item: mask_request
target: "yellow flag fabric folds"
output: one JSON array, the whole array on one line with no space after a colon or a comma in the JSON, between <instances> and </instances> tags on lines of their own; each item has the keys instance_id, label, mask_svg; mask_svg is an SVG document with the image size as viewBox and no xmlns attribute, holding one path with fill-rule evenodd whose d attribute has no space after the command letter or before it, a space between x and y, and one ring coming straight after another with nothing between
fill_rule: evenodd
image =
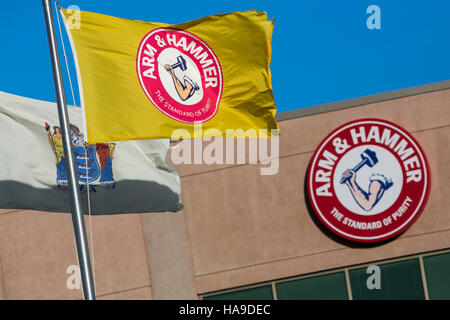
<instances>
[{"instance_id":1,"label":"yellow flag fabric folds","mask_svg":"<svg viewBox=\"0 0 450 320\"><path fill-rule=\"evenodd\" d=\"M268 129L279 130L275 118L276 109L272 92L270 71L272 23L264 12L250 11L210 16L193 21L175 25L128 20L95 13L62 9L65 19L65 24L70 34L78 71L81 98L84 111L87 140L92 143L111 141L170 138L175 129L187 129L190 137L197 137L199 130L194 130L195 125L201 123L203 136L207 135L208 129L218 129L225 137L228 129ZM74 13L79 20L73 25Z\"/></svg>"}]
</instances>

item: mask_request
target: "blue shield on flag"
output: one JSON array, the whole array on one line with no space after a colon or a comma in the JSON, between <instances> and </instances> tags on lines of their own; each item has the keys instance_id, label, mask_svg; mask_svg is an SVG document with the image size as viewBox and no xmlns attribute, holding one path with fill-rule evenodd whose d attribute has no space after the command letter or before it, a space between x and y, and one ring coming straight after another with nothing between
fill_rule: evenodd
<instances>
[{"instance_id":1,"label":"blue shield on flag","mask_svg":"<svg viewBox=\"0 0 450 320\"><path fill-rule=\"evenodd\" d=\"M91 183L98 179L100 175L100 167L97 159L95 146L89 146L85 147L77 146L73 147L75 162L76 169L78 176L79 182L86 184L87 183Z\"/></svg>"}]
</instances>

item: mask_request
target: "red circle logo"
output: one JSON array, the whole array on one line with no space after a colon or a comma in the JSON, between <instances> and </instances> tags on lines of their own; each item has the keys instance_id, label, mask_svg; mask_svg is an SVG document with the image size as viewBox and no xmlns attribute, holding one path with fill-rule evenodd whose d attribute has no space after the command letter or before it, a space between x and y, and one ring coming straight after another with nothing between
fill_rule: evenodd
<instances>
[{"instance_id":1,"label":"red circle logo","mask_svg":"<svg viewBox=\"0 0 450 320\"><path fill-rule=\"evenodd\" d=\"M148 33L140 43L136 59L138 79L144 92L153 105L170 118L181 122L190 124L206 122L216 115L221 97L223 84L222 70L218 59L214 52L207 44L194 34L180 30L158 28Z\"/></svg>"},{"instance_id":2,"label":"red circle logo","mask_svg":"<svg viewBox=\"0 0 450 320\"><path fill-rule=\"evenodd\" d=\"M428 165L420 147L413 137L403 129L396 125L387 121L375 119L363 119L348 123L336 129L325 138L315 152L308 169L308 193L310 202L319 220L334 233L349 240L361 242L378 242L394 237L407 229L419 215L427 200L430 181Z\"/></svg>"}]
</instances>

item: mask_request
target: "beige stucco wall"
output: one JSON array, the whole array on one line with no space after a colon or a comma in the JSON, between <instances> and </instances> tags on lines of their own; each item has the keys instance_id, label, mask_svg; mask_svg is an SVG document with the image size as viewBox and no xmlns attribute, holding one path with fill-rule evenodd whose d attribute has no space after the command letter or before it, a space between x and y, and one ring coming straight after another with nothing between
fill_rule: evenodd
<instances>
[{"instance_id":1,"label":"beige stucco wall","mask_svg":"<svg viewBox=\"0 0 450 320\"><path fill-rule=\"evenodd\" d=\"M450 248L450 215L447 209L450 203L450 152L448 147L450 138L450 89L447 89L281 121L279 174L271 176L260 176L261 164L243 165L177 165L182 183L182 197L185 209L177 213L136 214L86 217L87 233L92 251L97 295L99 299L196 299L198 294L345 266L440 249ZM305 200L306 195L304 189L306 170L315 148L330 131L345 122L366 117L372 117L390 120L408 130L419 142L427 156L431 172L431 188L429 200L422 214L412 227L396 239L382 245L368 247L343 241L331 234L316 221ZM68 265L77 264L71 218L70 214L15 210L0 210L0 299L82 299L81 290L69 290L66 286Z\"/></svg>"},{"instance_id":2,"label":"beige stucco wall","mask_svg":"<svg viewBox=\"0 0 450 320\"><path fill-rule=\"evenodd\" d=\"M69 290L66 286L66 282L70 275L66 273L68 266L77 264L77 260L71 215L63 213L47 213L34 211L2 210L0 216L0 252L1 292L3 299L82 299L81 290ZM147 262L142 225L142 216L138 214L129 215L95 216L90 222L89 217L85 218L89 243L94 256L92 264L95 276L96 293L99 299L151 299L151 294L149 270Z\"/></svg>"},{"instance_id":3,"label":"beige stucco wall","mask_svg":"<svg viewBox=\"0 0 450 320\"><path fill-rule=\"evenodd\" d=\"M450 90L442 90L304 117L280 121L280 166L278 174L271 176L260 176L259 165L182 165L177 167L182 177L182 194L185 207L183 211L190 242L194 276L197 293L202 293L361 263L450 247L450 215L447 209L450 203L450 153L449 149L450 127ZM432 183L429 200L422 214L412 227L396 239L382 245L368 247L343 241L326 230L317 222L307 204L304 186L307 167L315 149L326 135L335 128L349 121L368 117L385 119L396 123L412 133L423 148L429 162Z\"/></svg>"}]
</instances>

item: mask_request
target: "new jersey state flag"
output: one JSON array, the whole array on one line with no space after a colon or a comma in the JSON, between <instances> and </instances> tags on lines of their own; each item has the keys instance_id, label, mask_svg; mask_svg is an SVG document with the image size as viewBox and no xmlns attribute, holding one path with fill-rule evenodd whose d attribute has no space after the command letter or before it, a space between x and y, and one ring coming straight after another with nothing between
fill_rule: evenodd
<instances>
[{"instance_id":1,"label":"new jersey state flag","mask_svg":"<svg viewBox=\"0 0 450 320\"><path fill-rule=\"evenodd\" d=\"M226 129L255 130L261 138L260 129L267 129L266 137L279 132L275 118L276 108L273 97L270 74L272 23L265 12L254 11L238 12L221 15L215 15L176 25L128 20L95 13L62 9L77 66L80 91L88 142L100 142L163 138L171 138L174 130L181 128L188 130L190 137L197 137L197 131L203 136L219 130L223 136L230 136ZM201 124L202 130L194 130L194 124Z\"/></svg>"},{"instance_id":2,"label":"new jersey state flag","mask_svg":"<svg viewBox=\"0 0 450 320\"><path fill-rule=\"evenodd\" d=\"M83 138L81 108L68 106L70 129L75 166L81 193L83 212L95 214L134 213L177 211L182 208L180 196L181 187L179 175L164 162L169 148L169 139L145 141L131 141L85 144ZM71 212L71 205L69 187L61 133L56 104L22 97L6 93L0 91L0 209L24 209L55 212Z\"/></svg>"}]
</instances>

